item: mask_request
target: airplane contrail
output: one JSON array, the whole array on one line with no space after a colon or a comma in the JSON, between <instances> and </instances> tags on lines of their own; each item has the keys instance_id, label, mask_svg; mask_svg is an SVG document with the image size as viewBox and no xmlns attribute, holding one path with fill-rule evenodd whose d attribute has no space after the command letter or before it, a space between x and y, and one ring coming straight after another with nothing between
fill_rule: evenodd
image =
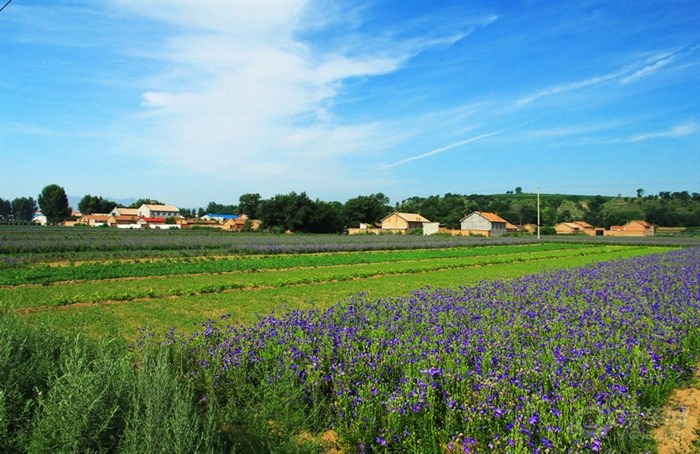
<instances>
[{"instance_id":1,"label":"airplane contrail","mask_svg":"<svg viewBox=\"0 0 700 454\"><path fill-rule=\"evenodd\" d=\"M413 161L425 158L466 144L474 142L502 133L502 131L495 131L493 132L487 133L461 140L445 146L437 148L427 152L400 160L393 163L384 165L379 167L378 170L382 170L394 167Z\"/></svg>"}]
</instances>

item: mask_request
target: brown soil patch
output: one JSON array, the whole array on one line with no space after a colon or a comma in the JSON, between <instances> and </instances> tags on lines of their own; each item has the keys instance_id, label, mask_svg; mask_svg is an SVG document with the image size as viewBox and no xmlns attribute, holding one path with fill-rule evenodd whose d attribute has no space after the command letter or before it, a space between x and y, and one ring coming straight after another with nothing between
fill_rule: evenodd
<instances>
[{"instance_id":1,"label":"brown soil patch","mask_svg":"<svg viewBox=\"0 0 700 454\"><path fill-rule=\"evenodd\" d=\"M692 443L696 436L696 431L700 429L700 367L696 373L694 382L691 386L674 391L663 413L662 426L654 430L654 434L659 454L690 454L700 452Z\"/></svg>"}]
</instances>

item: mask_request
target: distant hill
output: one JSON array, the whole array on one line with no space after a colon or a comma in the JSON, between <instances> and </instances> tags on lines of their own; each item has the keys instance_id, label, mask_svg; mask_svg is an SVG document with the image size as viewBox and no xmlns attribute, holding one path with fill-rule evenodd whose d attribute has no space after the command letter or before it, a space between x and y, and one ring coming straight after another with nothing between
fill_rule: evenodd
<instances>
[{"instance_id":1,"label":"distant hill","mask_svg":"<svg viewBox=\"0 0 700 454\"><path fill-rule=\"evenodd\" d=\"M595 226L608 228L612 225L622 225L632 220L644 220L658 226L679 227L691 227L700 226L700 194L684 192L662 192L657 195L651 195L640 197L624 197L554 194L540 194L540 225L554 227L557 223L578 220L584 220ZM396 204L394 208L398 211L419 213L432 221L441 223L452 228L458 228L460 219L473 211L484 211L493 212L515 225L522 225L537 222L537 193L519 193L481 195L477 194L465 195L448 193L443 196L412 197Z\"/></svg>"}]
</instances>

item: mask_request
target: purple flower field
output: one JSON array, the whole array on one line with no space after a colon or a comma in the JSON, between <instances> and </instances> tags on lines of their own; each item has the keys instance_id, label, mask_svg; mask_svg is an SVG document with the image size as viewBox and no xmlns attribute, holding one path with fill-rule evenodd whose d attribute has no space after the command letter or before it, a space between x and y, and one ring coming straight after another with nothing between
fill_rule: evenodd
<instances>
[{"instance_id":1,"label":"purple flower field","mask_svg":"<svg viewBox=\"0 0 700 454\"><path fill-rule=\"evenodd\" d=\"M248 421L259 420L281 432L286 423L290 432L335 430L347 452L636 452L649 430L653 409L663 404L669 392L696 369L700 355L700 247L505 281L489 281L456 290L424 288L409 296L375 300L357 296L328 309L266 316L253 326L226 326L226 318L206 324L188 340L173 333L168 341L184 357L184 369L198 390L201 407L239 435Z\"/></svg>"}]
</instances>

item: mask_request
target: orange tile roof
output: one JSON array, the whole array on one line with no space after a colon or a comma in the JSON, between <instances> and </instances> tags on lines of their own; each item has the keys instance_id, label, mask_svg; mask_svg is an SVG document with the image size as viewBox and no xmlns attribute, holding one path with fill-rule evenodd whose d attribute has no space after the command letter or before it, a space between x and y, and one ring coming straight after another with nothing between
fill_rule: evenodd
<instances>
[{"instance_id":1,"label":"orange tile roof","mask_svg":"<svg viewBox=\"0 0 700 454\"><path fill-rule=\"evenodd\" d=\"M643 220L634 220L627 223L629 224L636 223L648 228L653 226L649 223Z\"/></svg>"},{"instance_id":2,"label":"orange tile roof","mask_svg":"<svg viewBox=\"0 0 700 454\"><path fill-rule=\"evenodd\" d=\"M487 212L476 212L478 213L485 218L492 222L498 222L507 223L507 221L496 214L495 213Z\"/></svg>"},{"instance_id":3,"label":"orange tile roof","mask_svg":"<svg viewBox=\"0 0 700 454\"><path fill-rule=\"evenodd\" d=\"M573 221L573 223L578 225L586 229L592 228L594 227L590 224L584 221Z\"/></svg>"},{"instance_id":4,"label":"orange tile roof","mask_svg":"<svg viewBox=\"0 0 700 454\"><path fill-rule=\"evenodd\" d=\"M383 217L382 221L394 215L396 215L408 222L414 222L429 223L430 221L424 217L419 214L414 213L396 212L392 212L384 218Z\"/></svg>"}]
</instances>

